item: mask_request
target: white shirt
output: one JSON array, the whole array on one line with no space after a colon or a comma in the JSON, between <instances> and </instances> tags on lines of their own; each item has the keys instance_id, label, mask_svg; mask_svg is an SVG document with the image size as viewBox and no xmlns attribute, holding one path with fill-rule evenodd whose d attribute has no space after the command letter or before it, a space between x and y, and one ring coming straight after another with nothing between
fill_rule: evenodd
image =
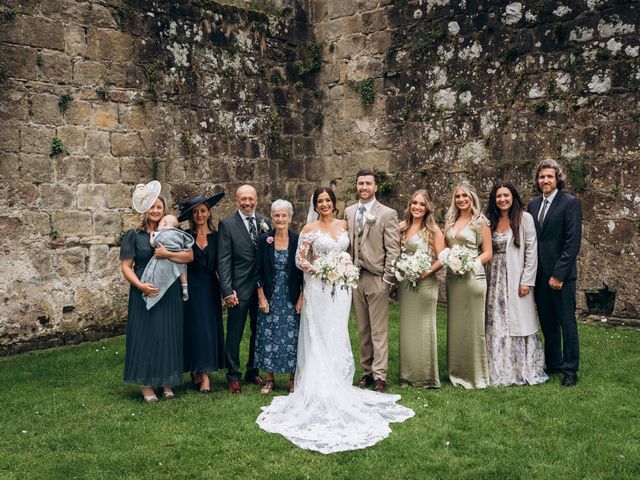
<instances>
[{"instance_id":1,"label":"white shirt","mask_svg":"<svg viewBox=\"0 0 640 480\"><path fill-rule=\"evenodd\" d=\"M541 219L540 216L544 207L544 203L546 199L548 202L547 209L545 213L545 219L548 212L548 211L554 199L558 192L558 189L556 189L546 197L543 193L543 199L538 215L538 221L542 220Z\"/></svg>"},{"instance_id":2,"label":"white shirt","mask_svg":"<svg viewBox=\"0 0 640 480\"><path fill-rule=\"evenodd\" d=\"M253 218L255 223L254 224L256 227L256 234L258 231L257 219L255 215L255 211L250 215L245 215L243 211L239 209L238 212L239 214L243 220L244 225L247 230L247 231L250 235L250 231L249 222L247 221L247 217L249 217Z\"/></svg>"}]
</instances>

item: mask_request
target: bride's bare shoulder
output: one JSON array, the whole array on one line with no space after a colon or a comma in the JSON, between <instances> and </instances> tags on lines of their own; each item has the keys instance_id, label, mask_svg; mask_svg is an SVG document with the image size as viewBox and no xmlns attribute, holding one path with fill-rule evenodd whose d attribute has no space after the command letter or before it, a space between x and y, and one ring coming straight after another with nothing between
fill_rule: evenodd
<instances>
[{"instance_id":1,"label":"bride's bare shoulder","mask_svg":"<svg viewBox=\"0 0 640 480\"><path fill-rule=\"evenodd\" d=\"M302 230L301 233L306 234L310 233L316 230L317 230L317 221L310 223L305 225Z\"/></svg>"}]
</instances>

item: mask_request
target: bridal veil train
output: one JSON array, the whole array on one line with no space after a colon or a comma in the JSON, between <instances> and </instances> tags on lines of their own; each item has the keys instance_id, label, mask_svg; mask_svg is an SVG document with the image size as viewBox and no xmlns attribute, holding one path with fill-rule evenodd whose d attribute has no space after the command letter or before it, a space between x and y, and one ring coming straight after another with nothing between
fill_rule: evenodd
<instances>
[{"instance_id":1,"label":"bridal veil train","mask_svg":"<svg viewBox=\"0 0 640 480\"><path fill-rule=\"evenodd\" d=\"M348 331L348 321L351 302L351 291L338 289L332 294L330 288L307 272L313 261L322 255L334 250L346 251L350 243L345 231L336 238L325 232L314 231L301 234L295 263L305 271L304 282L304 300L300 326L295 384L295 392L287 396L275 397L270 405L265 407L257 419L257 424L266 431L280 434L299 447L320 452L325 454L368 447L387 437L391 433L389 422L401 422L415 415L412 410L396 404L401 396L358 389L352 385L355 368Z\"/></svg>"}]
</instances>

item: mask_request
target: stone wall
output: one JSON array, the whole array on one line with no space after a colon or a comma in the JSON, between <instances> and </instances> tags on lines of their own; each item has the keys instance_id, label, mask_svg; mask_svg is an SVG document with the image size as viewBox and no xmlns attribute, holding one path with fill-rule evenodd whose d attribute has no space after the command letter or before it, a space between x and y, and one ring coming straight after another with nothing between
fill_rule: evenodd
<instances>
[{"instance_id":1,"label":"stone wall","mask_svg":"<svg viewBox=\"0 0 640 480\"><path fill-rule=\"evenodd\" d=\"M240 183L251 182L258 188L263 212L271 200L281 196L294 201L298 226L306 212L309 193L318 182L336 187L341 209L353 199L353 176L359 167L372 167L382 172L381 199L401 211L414 188L425 187L433 192L441 219L456 181L465 178L477 186L484 201L493 180L513 179L527 199L533 195L531 172L536 159L554 155L568 168L568 190L582 198L585 220L577 298L581 312L588 313L585 294L606 287L617 292L612 314L626 319L640 316L639 270L640 200L638 173L640 122L639 2L618 0L495 2L464 0L196 0L183 2L8 0L0 3L0 180L2 259L1 264L0 355L123 332L128 289L119 272L118 252L120 235L139 220L129 207L133 185L157 177L171 205L196 193L230 192L214 213L218 219L234 210L232 193Z\"/></svg>"},{"instance_id":2,"label":"stone wall","mask_svg":"<svg viewBox=\"0 0 640 480\"><path fill-rule=\"evenodd\" d=\"M209 2L172 2L118 1L85 2L57 1L6 1L0 6L0 109L3 117L0 132L0 236L2 240L0 338L0 355L34 347L65 344L124 331L128 289L119 272L119 241L123 233L139 221L130 208L133 185L156 178L163 183L163 193L172 205L189 196L223 190L230 192L245 181L257 185L265 207L273 197L301 198L320 175L314 170L315 140L321 118L319 102L312 89L314 71L300 71L296 66L309 64L310 44L304 12L283 2L272 8L255 11L251 2L244 8ZM233 210L232 192L215 211L220 218ZM307 206L305 201L296 205L303 214Z\"/></svg>"},{"instance_id":3,"label":"stone wall","mask_svg":"<svg viewBox=\"0 0 640 480\"><path fill-rule=\"evenodd\" d=\"M532 171L537 160L549 156L557 158L568 170L568 191L578 194L584 209L584 235L579 263L578 306L582 313L589 313L585 292L595 293L595 301L607 299L609 289L616 292L615 307L603 316L638 317L640 308L640 261L640 168L640 57L640 2L632 1L587 0L518 2L459 0L361 0L349 2L310 1L309 16L319 42L323 44L324 67L318 80L326 102L320 154L325 166L325 182L334 180L345 199L351 195L353 175L360 166L371 166L389 174L385 182L386 201L400 211L413 191L424 186L435 195L441 220L450 201L452 185L465 178L477 187L484 205L493 182L501 178L516 183L526 201L534 195Z\"/></svg>"}]
</instances>

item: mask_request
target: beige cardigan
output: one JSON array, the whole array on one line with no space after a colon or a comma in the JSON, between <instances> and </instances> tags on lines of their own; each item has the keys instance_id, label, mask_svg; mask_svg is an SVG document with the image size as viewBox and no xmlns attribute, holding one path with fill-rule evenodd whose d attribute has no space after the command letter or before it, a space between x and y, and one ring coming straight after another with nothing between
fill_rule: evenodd
<instances>
[{"instance_id":1,"label":"beige cardigan","mask_svg":"<svg viewBox=\"0 0 640 480\"><path fill-rule=\"evenodd\" d=\"M511 234L506 250L507 272L508 277L507 286L508 292L509 332L511 336L527 336L538 332L538 318L535 306L533 288L535 284L538 260L537 251L537 236L533 217L527 212L523 212L520 228L520 248L515 247ZM519 284L531 287L530 293L523 297L518 296Z\"/></svg>"}]
</instances>

